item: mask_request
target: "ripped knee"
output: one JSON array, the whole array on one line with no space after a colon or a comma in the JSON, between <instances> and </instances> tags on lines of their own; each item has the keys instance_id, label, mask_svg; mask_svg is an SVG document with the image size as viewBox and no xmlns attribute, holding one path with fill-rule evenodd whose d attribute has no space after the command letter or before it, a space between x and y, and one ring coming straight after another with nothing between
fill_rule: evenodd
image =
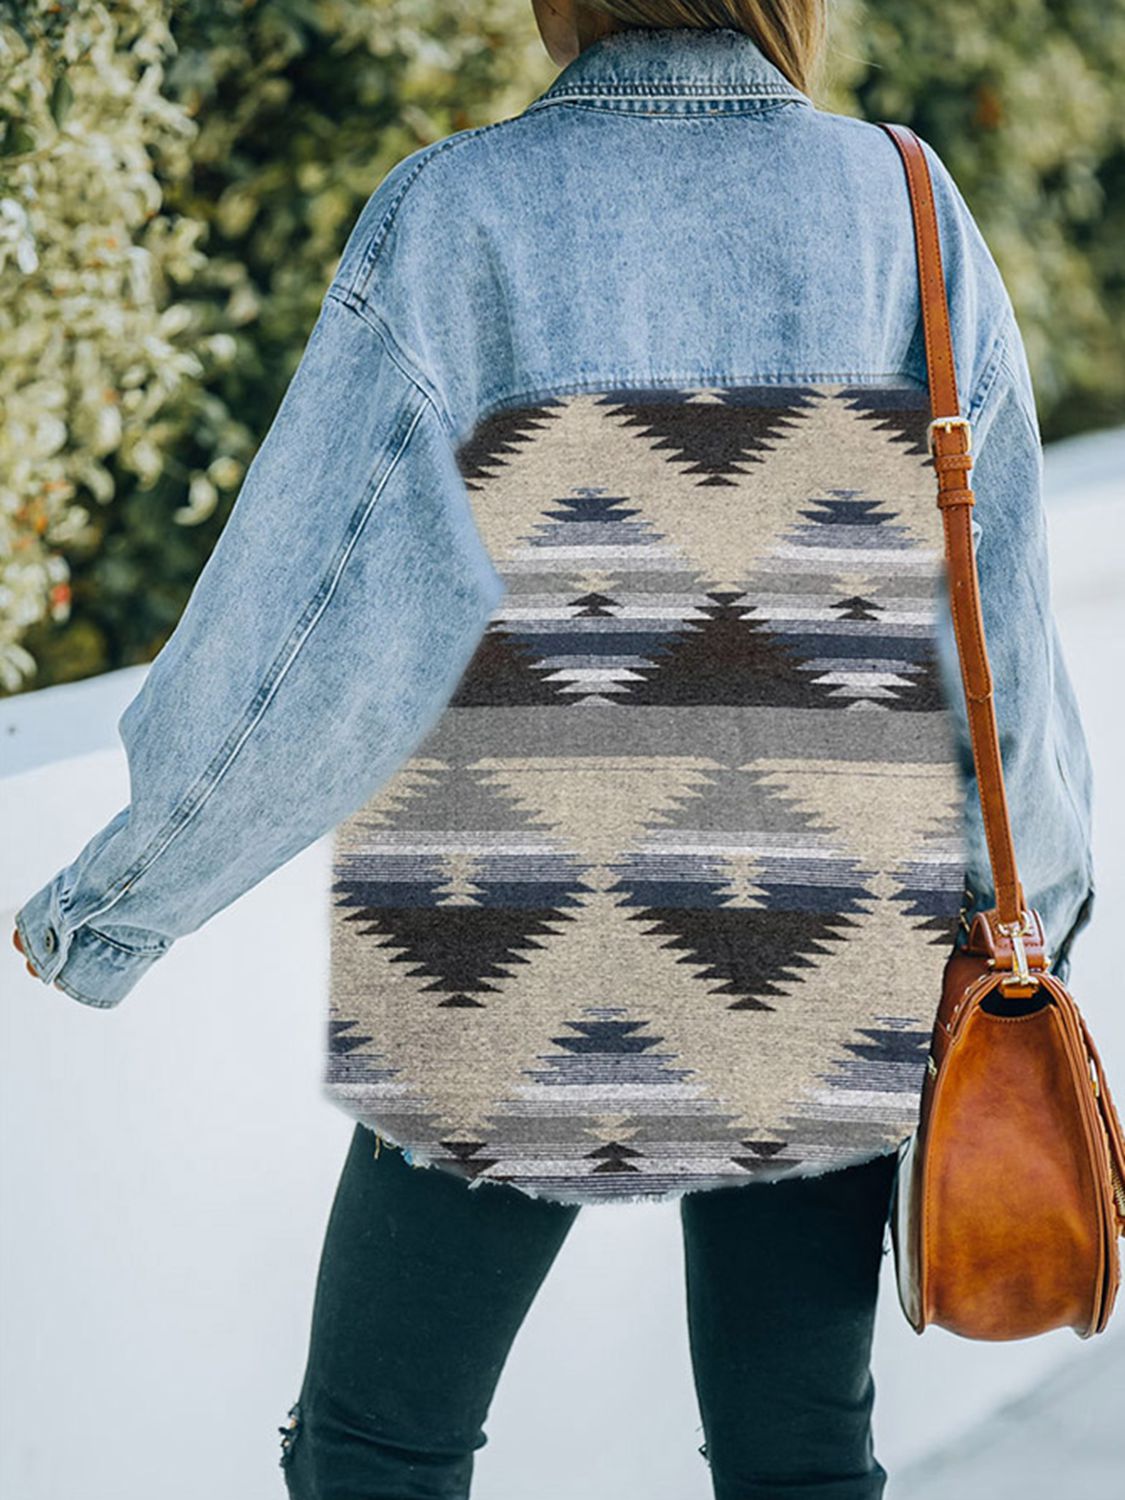
<instances>
[{"instance_id":1,"label":"ripped knee","mask_svg":"<svg viewBox=\"0 0 1125 1500\"><path fill-rule=\"evenodd\" d=\"M296 1401L289 1409L286 1424L277 1429L281 1436L281 1452L279 1460L279 1464L283 1469L290 1463L294 1446L300 1431L301 1421L301 1413L300 1402Z\"/></svg>"}]
</instances>

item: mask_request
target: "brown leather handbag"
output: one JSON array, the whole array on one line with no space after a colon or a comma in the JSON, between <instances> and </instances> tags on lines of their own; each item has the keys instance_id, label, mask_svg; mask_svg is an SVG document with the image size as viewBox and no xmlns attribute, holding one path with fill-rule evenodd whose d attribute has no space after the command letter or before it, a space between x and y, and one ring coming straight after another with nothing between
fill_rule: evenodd
<instances>
[{"instance_id":1,"label":"brown leather handbag","mask_svg":"<svg viewBox=\"0 0 1125 1500\"><path fill-rule=\"evenodd\" d=\"M1010 1341L1069 1326L1084 1339L1105 1329L1122 1279L1117 1239L1125 1230L1125 1141L1096 1046L1073 998L1051 967L1040 916L1026 908L1015 862L971 534L970 423L960 414L938 226L928 165L919 138L903 125L879 122L895 141L905 166L913 213L931 409L930 444L944 532L948 588L996 903L973 918L965 946L950 953L931 1039L917 1128L900 1151L890 1212L899 1301L916 1333L933 1323L971 1339Z\"/></svg>"}]
</instances>

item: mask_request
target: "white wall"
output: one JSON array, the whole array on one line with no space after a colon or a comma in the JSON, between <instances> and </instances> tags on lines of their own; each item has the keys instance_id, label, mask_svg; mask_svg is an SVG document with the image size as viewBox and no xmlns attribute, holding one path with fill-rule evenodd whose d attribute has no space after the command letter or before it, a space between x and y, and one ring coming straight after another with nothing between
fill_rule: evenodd
<instances>
[{"instance_id":1,"label":"white wall","mask_svg":"<svg viewBox=\"0 0 1125 1500\"><path fill-rule=\"evenodd\" d=\"M0 784L5 847L0 877L2 1065L3 1343L0 1367L0 1491L12 1500L280 1499L277 1431L299 1385L321 1235L352 1125L318 1091L327 975L328 841L313 846L171 951L117 1010L96 1012L29 978L9 942L12 912L127 800L127 780L113 725L144 674L142 669L0 703L0 742L10 774ZM476 1466L475 1500L573 1500L707 1500L710 1492L688 1363L677 1208L672 1204L584 1209L513 1350ZM1117 777L1125 715L1119 695L1125 636L1125 562L1119 540L1125 431L1061 446L1048 454L1055 603L1096 758L1100 914L1076 951L1072 982L1120 1096L1125 1097L1125 1008L1120 1004L1114 913L1125 912L1124 795ZM1013 1345L976 1345L933 1330L916 1337L897 1306L888 1254L877 1341L877 1452L890 1470L944 1444L1002 1401L1090 1350L1067 1331ZM1124 1313L1102 1340L1122 1337Z\"/></svg>"}]
</instances>

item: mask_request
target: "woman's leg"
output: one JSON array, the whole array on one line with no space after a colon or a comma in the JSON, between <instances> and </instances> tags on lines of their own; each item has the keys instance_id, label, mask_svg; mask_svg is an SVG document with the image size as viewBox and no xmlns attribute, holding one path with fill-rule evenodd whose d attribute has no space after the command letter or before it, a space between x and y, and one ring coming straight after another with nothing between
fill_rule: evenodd
<instances>
[{"instance_id":1,"label":"woman's leg","mask_svg":"<svg viewBox=\"0 0 1125 1500\"><path fill-rule=\"evenodd\" d=\"M715 1500L879 1500L888 1476L874 1457L870 1421L875 1390L869 1363L885 1229L896 1162L893 1152L869 1162L813 1177L741 1185L686 1195L680 1198L691 1353Z\"/></svg>"},{"instance_id":2,"label":"woman's leg","mask_svg":"<svg viewBox=\"0 0 1125 1500\"><path fill-rule=\"evenodd\" d=\"M319 1267L307 1367L280 1458L291 1500L463 1500L469 1493L474 1451L486 1442L482 1424L516 1334L579 1208L525 1195L505 1183L470 1185L440 1168L409 1165L401 1151L383 1142L376 1157L376 1135L357 1124L334 1199Z\"/></svg>"}]
</instances>

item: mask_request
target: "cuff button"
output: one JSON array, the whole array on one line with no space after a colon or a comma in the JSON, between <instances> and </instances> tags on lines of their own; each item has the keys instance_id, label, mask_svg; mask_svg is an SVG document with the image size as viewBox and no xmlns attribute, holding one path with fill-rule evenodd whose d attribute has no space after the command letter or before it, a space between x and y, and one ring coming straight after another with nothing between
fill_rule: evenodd
<instances>
[{"instance_id":1,"label":"cuff button","mask_svg":"<svg viewBox=\"0 0 1125 1500\"><path fill-rule=\"evenodd\" d=\"M47 927L43 935L43 945L48 952L54 952L57 946L57 936L55 930L51 927Z\"/></svg>"}]
</instances>

